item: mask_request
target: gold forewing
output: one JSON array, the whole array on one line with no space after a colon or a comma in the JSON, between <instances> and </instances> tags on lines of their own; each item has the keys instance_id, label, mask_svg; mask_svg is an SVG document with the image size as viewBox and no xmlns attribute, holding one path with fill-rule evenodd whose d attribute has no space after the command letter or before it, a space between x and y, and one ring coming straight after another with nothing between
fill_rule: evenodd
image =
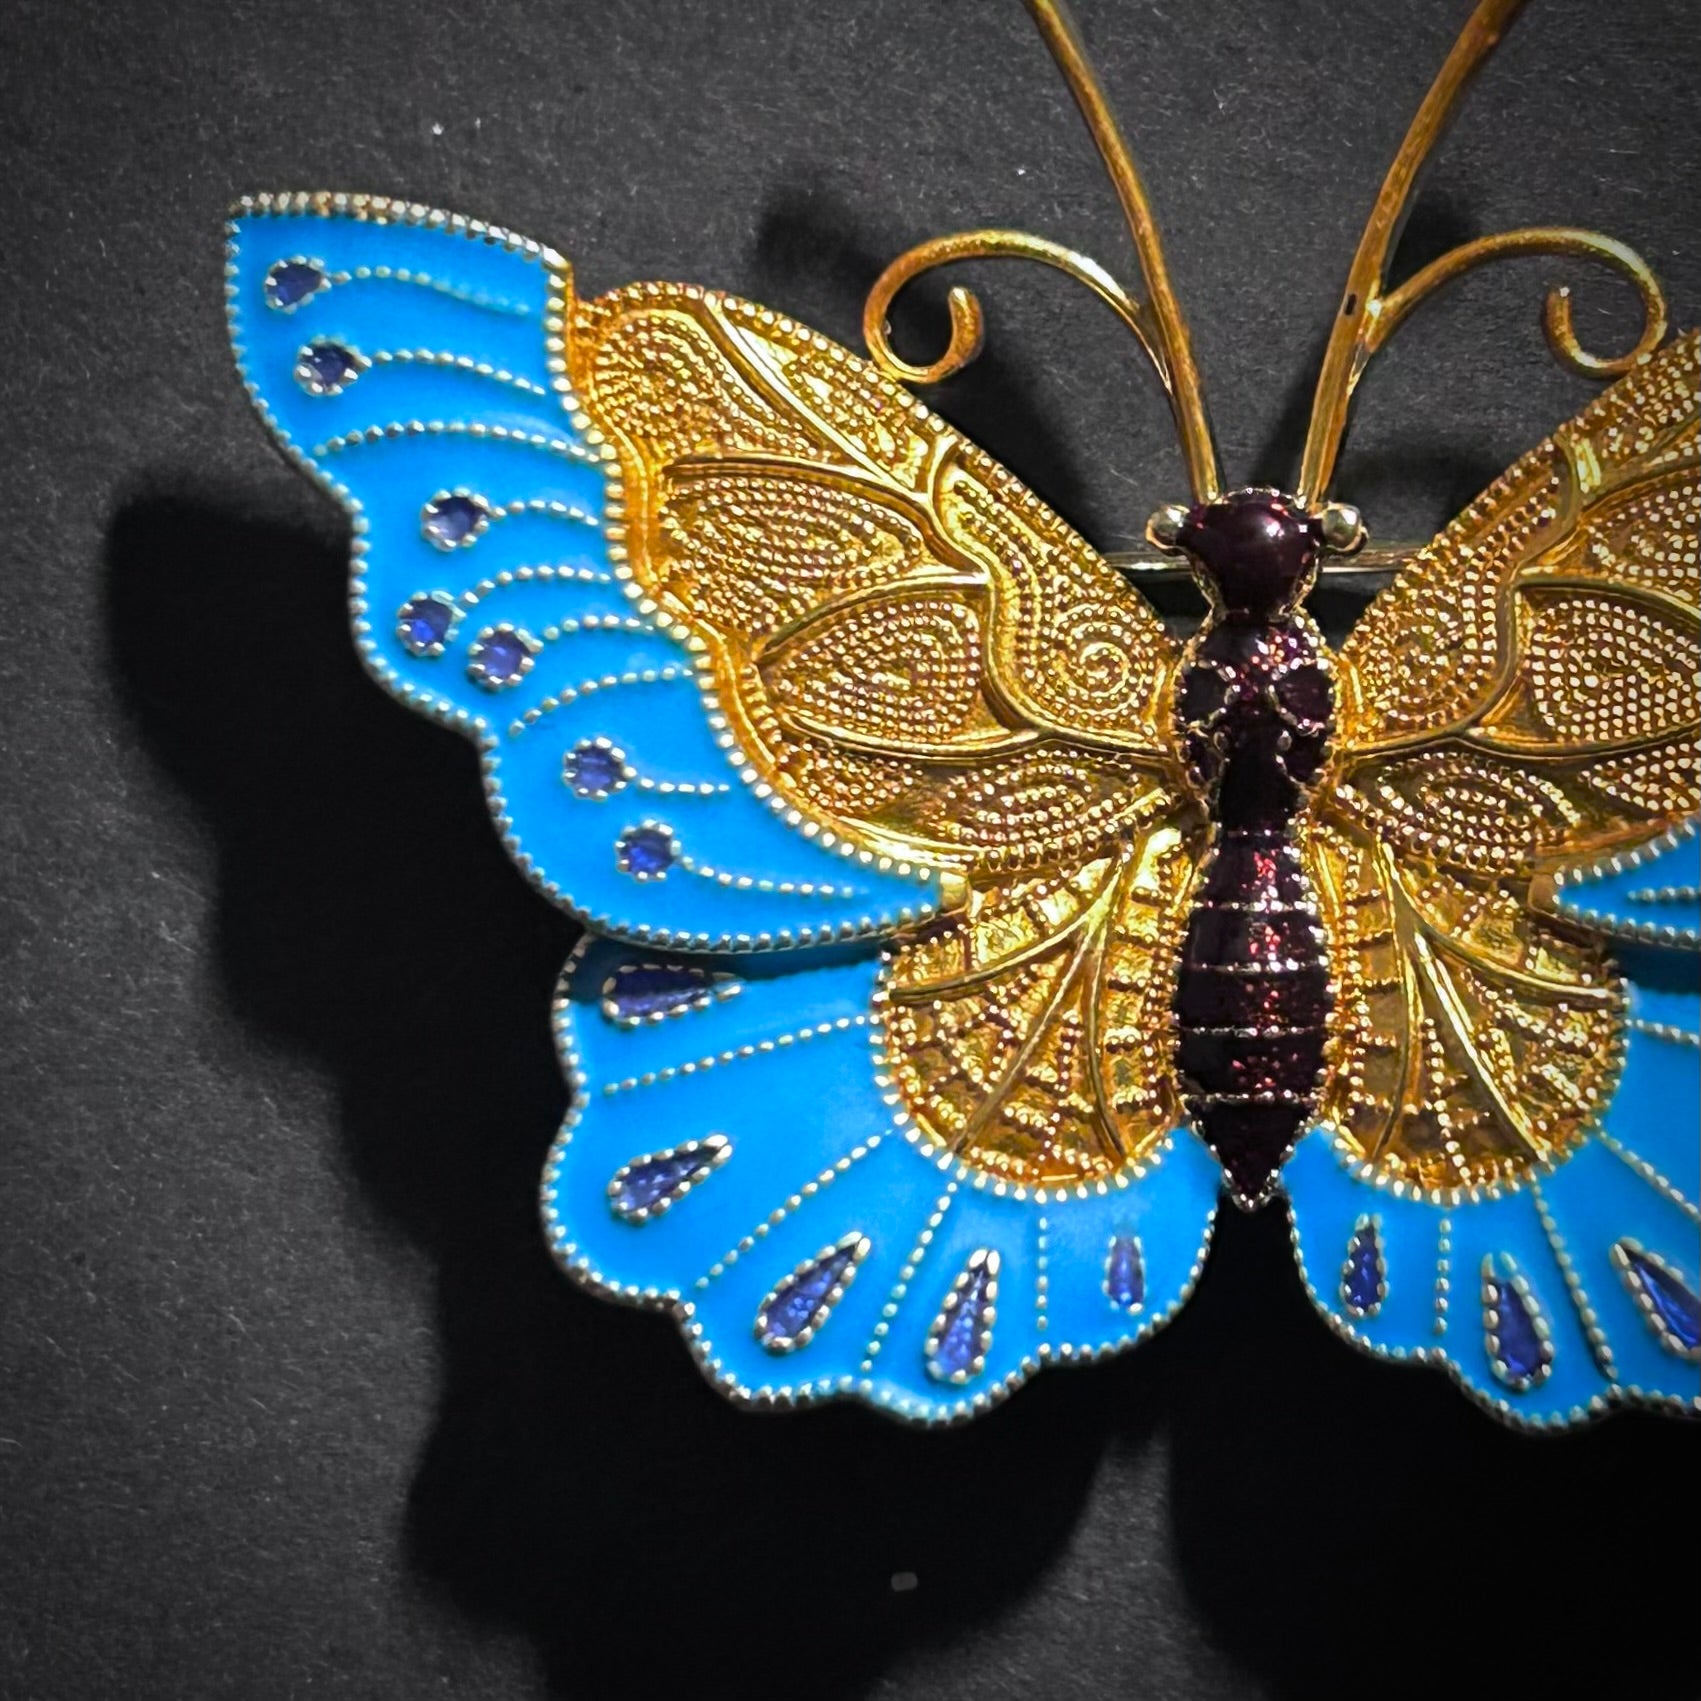
<instances>
[{"instance_id":1,"label":"gold forewing","mask_svg":"<svg viewBox=\"0 0 1701 1701\"><path fill-rule=\"evenodd\" d=\"M739 300L680 286L640 285L577 307L566 341L575 393L621 459L625 509L612 515L630 584L693 644L746 775L812 828L872 854L938 866L960 876L952 913L897 940L881 994L891 1083L928 1139L1014 1184L1093 1183L1140 1159L1176 1124L1169 1009L1179 937L1200 838L1166 721L1176 649L1151 610L1091 548L1006 471L872 368L803 326Z\"/></svg>"},{"instance_id":2,"label":"gold forewing","mask_svg":"<svg viewBox=\"0 0 1701 1701\"><path fill-rule=\"evenodd\" d=\"M1509 471L1414 560L1362 618L1342 651L1335 756L1313 808L1306 843L1338 978L1334 1046L1323 1114L1353 1148L1388 1177L1433 1190L1495 1185L1560 1158L1585 1136L1616 1083L1623 1013L1617 979L1603 946L1542 911L1552 869L1649 839L1697 810L1701 650L1698 585L1697 336L1691 332L1629 375Z\"/></svg>"},{"instance_id":3,"label":"gold forewing","mask_svg":"<svg viewBox=\"0 0 1701 1701\"><path fill-rule=\"evenodd\" d=\"M1174 650L1155 615L1077 535L1004 470L870 367L805 327L738 300L679 286L642 285L580 306L569 343L574 388L620 455L627 497L620 545L636 586L701 646L721 712L748 767L806 820L874 853L933 863L962 873L1083 861L1149 808L1152 790L1178 781L1162 717Z\"/></svg>"}]
</instances>

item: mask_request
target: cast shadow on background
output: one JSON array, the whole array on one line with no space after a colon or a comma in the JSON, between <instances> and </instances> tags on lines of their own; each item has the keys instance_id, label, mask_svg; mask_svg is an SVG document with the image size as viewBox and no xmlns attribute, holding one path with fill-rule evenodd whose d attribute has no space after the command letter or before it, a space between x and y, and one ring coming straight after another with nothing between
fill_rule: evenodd
<instances>
[{"instance_id":1,"label":"cast shadow on background","mask_svg":"<svg viewBox=\"0 0 1701 1701\"><path fill-rule=\"evenodd\" d=\"M994 1415L960 1431L917 1433L855 1408L752 1417L706 1386L668 1323L582 1296L550 1264L535 1219L536 1180L565 1101L546 1023L550 992L575 930L516 877L487 821L471 746L394 704L362 674L346 632L346 540L327 504L309 525L281 462L275 480L227 490L174 474L138 484L112 517L107 562L111 653L123 707L217 842L216 992L263 1043L306 1056L337 1082L347 1164L364 1200L435 1263L442 1364L440 1402L410 1498L407 1538L412 1569L456 1613L527 1634L559 1695L860 1695L907 1647L958 1643L1023 1599L1061 1558L1100 1472L1163 1435L1170 1455L1167 1512L1183 1588L1208 1633L1273 1694L1389 1694L1659 1691L1689 1602L1688 1532L1672 1501L1694 1461L1690 1435L1635 1415L1559 1443L1502 1432L1437 1376L1367 1361L1329 1336L1302 1296L1280 1213L1225 1213L1203 1287L1174 1326L1131 1356L1098 1370L1047 1373ZM1065 513L1083 512L1082 482L1026 399L1029 373L996 345L948 396L951 415ZM828 275L865 286L890 250L847 238L842 211L780 204L757 257L758 283L790 306ZM1171 1562L1096 1528L1091 1562L1125 1648L1151 1642L1153 1684L1185 1685L1166 1612L1139 1580ZM941 326L924 314L897 329L926 348ZM1404 458L1365 477L1430 476Z\"/></svg>"}]
</instances>

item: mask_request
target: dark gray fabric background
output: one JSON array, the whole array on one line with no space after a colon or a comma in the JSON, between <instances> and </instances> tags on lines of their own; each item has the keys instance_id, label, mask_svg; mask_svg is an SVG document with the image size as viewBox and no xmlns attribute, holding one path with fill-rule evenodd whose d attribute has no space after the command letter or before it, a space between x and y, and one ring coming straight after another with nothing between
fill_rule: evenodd
<instances>
[{"instance_id":1,"label":"dark gray fabric background","mask_svg":"<svg viewBox=\"0 0 1701 1701\"><path fill-rule=\"evenodd\" d=\"M1504 1434L1436 1377L1361 1360L1316 1323L1293 1275L1281 1215L1226 1219L1201 1292L1171 1331L1113 1368L1047 1377L969 1431L922 1436L856 1410L750 1418L705 1388L667 1323L592 1302L553 1273L534 1225L534 1179L562 1107L545 1009L572 931L507 866L481 808L471 748L389 702L360 675L345 630L341 519L271 453L231 374L221 315L220 218L239 191L326 187L397 193L503 223L561 247L587 289L676 276L752 295L854 343L862 294L884 261L917 238L988 221L1039 229L1130 271L1107 184L1015 0L734 0L718 5L492 0L181 0L169 5L12 0L0 25L0 420L3 424L0 1214L0 1694L12 1698L675 1696L1178 1697L1691 1693L1696 1433L1631 1416L1561 1442ZM1290 474L1320 339L1376 180L1467 8L1463 0L1081 0L1082 25L1131 130L1163 218L1231 476ZM1639 246L1663 274L1680 324L1701 309L1695 17L1682 0L1538 0L1474 95L1424 193L1407 260L1472 233L1542 219L1598 226ZM1549 361L1536 324L1545 281L1574 277L1586 336L1620 347L1630 321L1623 287L1536 262L1473 278L1410 323L1371 376L1340 486L1385 538L1428 531L1593 392ZM1183 488L1165 414L1113 320L1064 279L988 267L989 353L936 402L1106 547ZM931 355L941 322L924 308L903 320L905 347Z\"/></svg>"}]
</instances>

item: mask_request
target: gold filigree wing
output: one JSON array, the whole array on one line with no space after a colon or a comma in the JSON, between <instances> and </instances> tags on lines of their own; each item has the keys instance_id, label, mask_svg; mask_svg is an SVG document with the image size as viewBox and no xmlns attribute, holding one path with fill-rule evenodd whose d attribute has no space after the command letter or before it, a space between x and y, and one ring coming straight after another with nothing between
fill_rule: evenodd
<instances>
[{"instance_id":1,"label":"gold filigree wing","mask_svg":"<svg viewBox=\"0 0 1701 1701\"><path fill-rule=\"evenodd\" d=\"M808 329L750 304L690 288L642 284L576 308L567 343L574 390L620 458L626 500L614 541L635 594L669 618L696 651L736 760L797 824L876 856L937 866L959 876L949 913L898 938L883 977L880 1008L887 1082L925 1142L1012 1186L1098 1185L1151 1157L1177 1124L1169 1009L1181 924L1198 857L1199 824L1167 726L1176 647L1142 598L1009 473L869 366Z\"/></svg>"},{"instance_id":2,"label":"gold filigree wing","mask_svg":"<svg viewBox=\"0 0 1701 1701\"><path fill-rule=\"evenodd\" d=\"M1365 614L1343 647L1333 804L1403 849L1467 872L1527 878L1553 857L1593 855L1648 839L1694 813L1701 801L1696 762L1701 713L1697 529L1701 522L1696 410L1701 337L1691 331L1623 379L1516 465L1407 565Z\"/></svg>"},{"instance_id":3,"label":"gold filigree wing","mask_svg":"<svg viewBox=\"0 0 1701 1701\"><path fill-rule=\"evenodd\" d=\"M1560 862L1602 857L1673 827L1697 810L1698 608L1697 338L1692 332L1637 369L1515 466L1407 566L1356 627L1340 655L1335 754L1308 821L1307 849L1337 978L1334 1044L1322 1115L1381 1176L1436 1193L1495 1185L1557 1161L1585 1137L1617 1085L1624 1013L1620 986L1604 945L1542 911L1552 871Z\"/></svg>"},{"instance_id":4,"label":"gold filigree wing","mask_svg":"<svg viewBox=\"0 0 1701 1701\"><path fill-rule=\"evenodd\" d=\"M1175 650L1150 608L1071 530L997 464L868 365L807 328L746 302L682 286L639 285L578 306L569 331L569 364L577 396L619 454L626 494L614 541L636 591L678 625L699 653L726 732L749 777L806 826L878 855L974 874L1084 863L1181 787L1163 716Z\"/></svg>"},{"instance_id":5,"label":"gold filigree wing","mask_svg":"<svg viewBox=\"0 0 1701 1701\"><path fill-rule=\"evenodd\" d=\"M1182 929L1198 864L1198 845L1173 821L1134 828L1117 846L1081 867L974 884L964 910L918 931L893 956L881 992L889 1078L926 1141L1019 1188L1096 1186L1153 1158L1182 1118L1173 1068L1174 1026L1171 1011Z\"/></svg>"}]
</instances>

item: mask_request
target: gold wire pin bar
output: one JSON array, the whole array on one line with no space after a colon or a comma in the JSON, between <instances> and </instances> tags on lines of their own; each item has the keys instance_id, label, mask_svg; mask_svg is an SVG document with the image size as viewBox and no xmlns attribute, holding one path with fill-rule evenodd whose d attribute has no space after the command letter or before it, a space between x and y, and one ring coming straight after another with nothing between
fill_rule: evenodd
<instances>
[{"instance_id":1,"label":"gold wire pin bar","mask_svg":"<svg viewBox=\"0 0 1701 1701\"><path fill-rule=\"evenodd\" d=\"M1317 570L1320 579L1386 581L1425 546L1416 540L1366 546L1348 558L1324 558ZM1146 550L1108 552L1103 559L1121 573L1148 582L1184 581L1191 577L1191 570L1185 562L1173 555Z\"/></svg>"}]
</instances>

